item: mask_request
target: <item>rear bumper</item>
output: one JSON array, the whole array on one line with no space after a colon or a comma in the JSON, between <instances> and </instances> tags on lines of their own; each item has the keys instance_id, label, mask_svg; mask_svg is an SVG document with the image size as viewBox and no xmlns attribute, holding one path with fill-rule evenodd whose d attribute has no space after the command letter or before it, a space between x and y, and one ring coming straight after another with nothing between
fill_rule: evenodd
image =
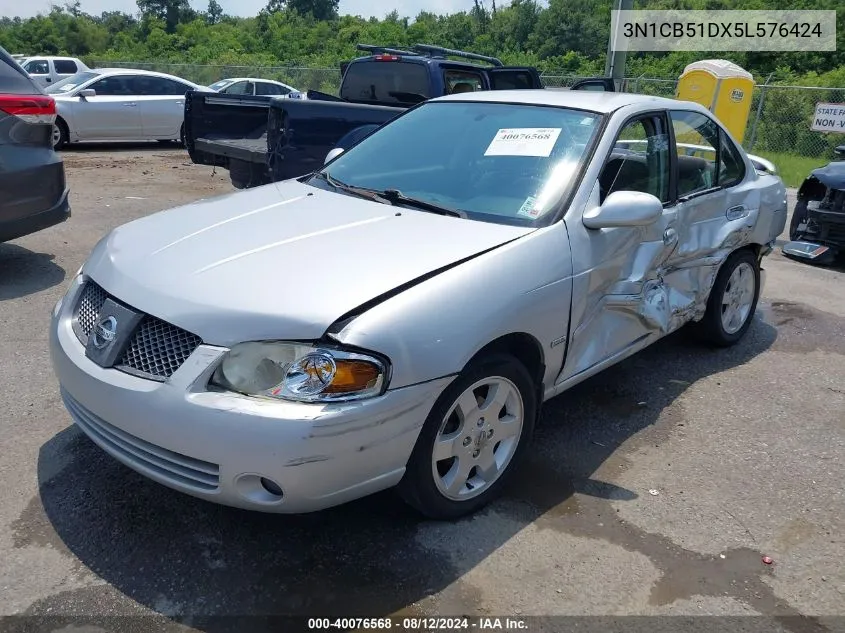
<instances>
[{"instance_id":1,"label":"rear bumper","mask_svg":"<svg viewBox=\"0 0 845 633\"><path fill-rule=\"evenodd\" d=\"M0 243L28 235L66 221L72 215L68 197L70 192L66 188L57 203L48 210L7 221L0 222Z\"/></svg>"}]
</instances>

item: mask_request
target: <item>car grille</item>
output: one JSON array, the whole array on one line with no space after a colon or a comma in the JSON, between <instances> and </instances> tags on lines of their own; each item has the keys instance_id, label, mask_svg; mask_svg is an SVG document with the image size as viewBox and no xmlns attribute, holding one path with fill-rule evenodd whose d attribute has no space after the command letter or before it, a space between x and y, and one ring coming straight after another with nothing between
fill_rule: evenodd
<instances>
[{"instance_id":1,"label":"car grille","mask_svg":"<svg viewBox=\"0 0 845 633\"><path fill-rule=\"evenodd\" d=\"M82 294L77 309L76 320L83 336L80 338L83 343L87 343L87 338L95 325L102 307L108 296L106 292L96 283L89 281L83 289Z\"/></svg>"},{"instance_id":2,"label":"car grille","mask_svg":"<svg viewBox=\"0 0 845 633\"><path fill-rule=\"evenodd\" d=\"M130 342L115 367L128 373L155 380L165 380L172 376L202 342L200 337L151 315L143 315L140 323L131 335ZM81 292L75 315L75 331L80 341L85 344L99 317L103 304L109 296L105 290L90 279Z\"/></svg>"},{"instance_id":3,"label":"car grille","mask_svg":"<svg viewBox=\"0 0 845 633\"><path fill-rule=\"evenodd\" d=\"M126 367L143 374L168 378L176 371L202 342L200 338L193 334L154 317L146 315L136 331L131 342L118 363L119 367Z\"/></svg>"},{"instance_id":4,"label":"car grille","mask_svg":"<svg viewBox=\"0 0 845 633\"><path fill-rule=\"evenodd\" d=\"M187 456L161 447L134 436L104 421L85 408L64 390L60 393L65 405L75 423L84 430L87 435L118 460L132 467L151 472L175 486L190 488L205 492L217 490L219 483L219 465Z\"/></svg>"}]
</instances>

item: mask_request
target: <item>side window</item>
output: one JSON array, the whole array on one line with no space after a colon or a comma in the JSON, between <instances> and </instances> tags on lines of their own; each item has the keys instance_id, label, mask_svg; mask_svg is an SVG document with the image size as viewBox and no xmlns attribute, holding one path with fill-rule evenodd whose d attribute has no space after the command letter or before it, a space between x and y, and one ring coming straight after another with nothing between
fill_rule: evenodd
<instances>
[{"instance_id":1,"label":"side window","mask_svg":"<svg viewBox=\"0 0 845 633\"><path fill-rule=\"evenodd\" d=\"M155 78L156 86L158 95L175 96L184 96L188 90L188 86L179 82L165 78Z\"/></svg>"},{"instance_id":2,"label":"side window","mask_svg":"<svg viewBox=\"0 0 845 633\"><path fill-rule=\"evenodd\" d=\"M730 186L739 182L745 177L745 165L740 153L732 141L724 131L720 129L720 155L718 173L718 185L723 187Z\"/></svg>"},{"instance_id":3,"label":"side window","mask_svg":"<svg viewBox=\"0 0 845 633\"><path fill-rule=\"evenodd\" d=\"M47 60L31 60L25 65L24 69L27 73L34 74L45 75L49 74L49 65Z\"/></svg>"},{"instance_id":4,"label":"side window","mask_svg":"<svg viewBox=\"0 0 845 633\"><path fill-rule=\"evenodd\" d=\"M130 81L132 94L143 96L171 96L184 95L187 91L187 87L180 83L169 79L152 76L141 75L139 76L132 76Z\"/></svg>"},{"instance_id":5,"label":"side window","mask_svg":"<svg viewBox=\"0 0 845 633\"><path fill-rule=\"evenodd\" d=\"M97 96L128 96L134 94L129 81L131 77L120 75L105 77L96 82L89 87L96 91Z\"/></svg>"},{"instance_id":6,"label":"side window","mask_svg":"<svg viewBox=\"0 0 845 633\"><path fill-rule=\"evenodd\" d=\"M254 93L253 86L252 82L241 81L233 84L229 86L221 92L228 94L241 95L253 95Z\"/></svg>"},{"instance_id":7,"label":"side window","mask_svg":"<svg viewBox=\"0 0 845 633\"><path fill-rule=\"evenodd\" d=\"M534 76L528 70L499 70L489 72L489 81L493 90L526 89L532 89L537 87Z\"/></svg>"},{"instance_id":8,"label":"side window","mask_svg":"<svg viewBox=\"0 0 845 633\"><path fill-rule=\"evenodd\" d=\"M710 189L717 186L720 138L718 125L710 118L700 113L684 111L672 111L670 114L674 131L678 160L678 196L682 197Z\"/></svg>"},{"instance_id":9,"label":"side window","mask_svg":"<svg viewBox=\"0 0 845 633\"><path fill-rule=\"evenodd\" d=\"M275 84L264 82L256 82L256 94L261 95L276 96L284 94L281 87Z\"/></svg>"},{"instance_id":10,"label":"side window","mask_svg":"<svg viewBox=\"0 0 845 633\"><path fill-rule=\"evenodd\" d=\"M482 77L480 73L461 71L448 70L445 72L446 94L456 94L460 93L480 91L484 89Z\"/></svg>"},{"instance_id":11,"label":"side window","mask_svg":"<svg viewBox=\"0 0 845 633\"><path fill-rule=\"evenodd\" d=\"M54 60L54 66L56 74L74 74L78 71L76 63L72 60Z\"/></svg>"},{"instance_id":12,"label":"side window","mask_svg":"<svg viewBox=\"0 0 845 633\"><path fill-rule=\"evenodd\" d=\"M602 203L610 193L617 191L634 191L652 194L665 203L669 201L670 159L669 145L663 118L650 116L629 121L621 131L599 178Z\"/></svg>"}]
</instances>

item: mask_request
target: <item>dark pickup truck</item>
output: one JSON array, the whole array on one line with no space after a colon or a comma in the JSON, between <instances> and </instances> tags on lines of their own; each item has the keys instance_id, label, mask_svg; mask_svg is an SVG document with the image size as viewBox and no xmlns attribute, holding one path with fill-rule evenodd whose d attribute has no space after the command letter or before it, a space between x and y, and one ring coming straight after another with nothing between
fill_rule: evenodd
<instances>
[{"instance_id":1,"label":"dark pickup truck","mask_svg":"<svg viewBox=\"0 0 845 633\"><path fill-rule=\"evenodd\" d=\"M544 87L537 69L528 67L505 67L499 59L428 45L415 45L412 51L359 44L358 49L370 54L341 65L342 80L338 97L310 90L304 100L256 96L238 96L192 92L187 95L185 106L185 135L188 151L194 163L228 168L233 184L239 188L246 188L303 175L319 168L330 150L336 147L348 148L378 127L410 107L433 97L468 91L511 89L540 89Z\"/></svg>"}]
</instances>

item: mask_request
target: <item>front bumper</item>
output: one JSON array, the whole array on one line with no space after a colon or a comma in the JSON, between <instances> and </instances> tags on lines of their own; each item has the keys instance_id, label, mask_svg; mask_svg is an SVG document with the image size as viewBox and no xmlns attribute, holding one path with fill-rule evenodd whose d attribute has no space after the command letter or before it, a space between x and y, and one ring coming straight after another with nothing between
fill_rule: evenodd
<instances>
[{"instance_id":1,"label":"front bumper","mask_svg":"<svg viewBox=\"0 0 845 633\"><path fill-rule=\"evenodd\" d=\"M269 401L205 389L208 378L226 349L201 345L166 382L156 382L99 366L88 359L72 328L73 309L80 287L76 281L73 288L55 308L50 327L51 356L66 407L77 425L99 446L123 464L168 487L217 503L267 512L294 513L313 511L340 504L398 484L429 409L452 377L389 391L381 397L352 403L314 404ZM281 489L281 496L267 489L267 479Z\"/></svg>"}]
</instances>

